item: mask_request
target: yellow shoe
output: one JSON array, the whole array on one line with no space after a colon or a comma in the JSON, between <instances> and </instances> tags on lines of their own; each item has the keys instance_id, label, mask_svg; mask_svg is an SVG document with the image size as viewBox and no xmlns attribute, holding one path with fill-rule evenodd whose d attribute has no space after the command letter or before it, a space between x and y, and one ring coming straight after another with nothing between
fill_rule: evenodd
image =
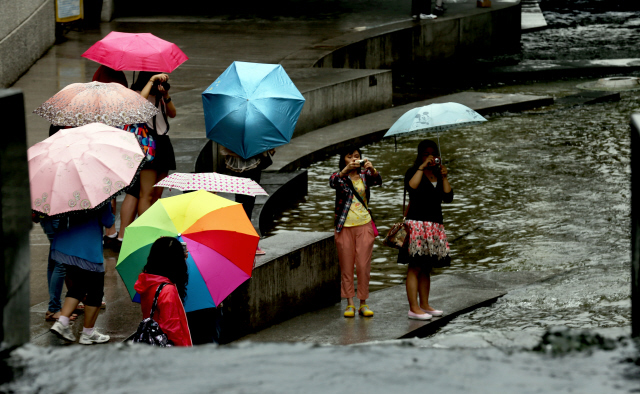
<instances>
[{"instance_id":1,"label":"yellow shoe","mask_svg":"<svg viewBox=\"0 0 640 394\"><path fill-rule=\"evenodd\" d=\"M374 313L373 311L369 309L368 305L364 305L364 304L360 306L359 310L359 314L364 317L371 317L375 314Z\"/></svg>"},{"instance_id":2,"label":"yellow shoe","mask_svg":"<svg viewBox=\"0 0 640 394\"><path fill-rule=\"evenodd\" d=\"M354 317L355 315L355 306L353 305L348 305L344 313L344 317Z\"/></svg>"}]
</instances>

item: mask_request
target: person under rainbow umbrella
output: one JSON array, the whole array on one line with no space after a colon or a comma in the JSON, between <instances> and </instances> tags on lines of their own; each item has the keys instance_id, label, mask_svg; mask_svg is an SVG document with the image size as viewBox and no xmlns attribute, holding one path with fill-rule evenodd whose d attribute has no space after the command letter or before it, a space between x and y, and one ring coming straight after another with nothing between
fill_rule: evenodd
<instances>
[{"instance_id":1,"label":"person under rainbow umbrella","mask_svg":"<svg viewBox=\"0 0 640 394\"><path fill-rule=\"evenodd\" d=\"M127 228L116 267L133 301L139 303L139 296L134 289L134 284L146 263L152 244L162 236L175 237L186 244L188 252L187 264L189 276L184 306L186 312L216 307L232 292L240 285L251 277L259 236L243 210L242 205L203 190L160 199Z\"/></svg>"}]
</instances>

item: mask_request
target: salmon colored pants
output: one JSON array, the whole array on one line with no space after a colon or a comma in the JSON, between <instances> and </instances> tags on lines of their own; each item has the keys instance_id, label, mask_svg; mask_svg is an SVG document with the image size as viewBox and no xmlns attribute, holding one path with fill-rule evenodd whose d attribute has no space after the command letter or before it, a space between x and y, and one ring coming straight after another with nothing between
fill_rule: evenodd
<instances>
[{"instance_id":1,"label":"salmon colored pants","mask_svg":"<svg viewBox=\"0 0 640 394\"><path fill-rule=\"evenodd\" d=\"M354 227L343 227L342 232L335 232L335 239L341 272L341 298L350 298L355 296L354 287L354 265L356 271L358 280L357 293L358 299L363 300L368 299L372 252L375 239L371 222L363 225Z\"/></svg>"}]
</instances>

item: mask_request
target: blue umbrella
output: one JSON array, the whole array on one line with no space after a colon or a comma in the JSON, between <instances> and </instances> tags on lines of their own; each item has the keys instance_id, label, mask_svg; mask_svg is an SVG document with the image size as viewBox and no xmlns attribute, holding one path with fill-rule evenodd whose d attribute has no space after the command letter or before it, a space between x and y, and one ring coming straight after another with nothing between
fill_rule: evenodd
<instances>
[{"instance_id":1,"label":"blue umbrella","mask_svg":"<svg viewBox=\"0 0 640 394\"><path fill-rule=\"evenodd\" d=\"M408 111L397 120L383 137L398 136L403 136L425 131L442 131L454 128L479 124L487 120L475 111L459 103L450 102L446 103L432 104L425 106L412 109Z\"/></svg>"},{"instance_id":2,"label":"blue umbrella","mask_svg":"<svg viewBox=\"0 0 640 394\"><path fill-rule=\"evenodd\" d=\"M207 137L212 140L221 144L246 159L268 150L289 143L305 100L286 73L281 65L240 62L235 61L202 94Z\"/></svg>"}]
</instances>

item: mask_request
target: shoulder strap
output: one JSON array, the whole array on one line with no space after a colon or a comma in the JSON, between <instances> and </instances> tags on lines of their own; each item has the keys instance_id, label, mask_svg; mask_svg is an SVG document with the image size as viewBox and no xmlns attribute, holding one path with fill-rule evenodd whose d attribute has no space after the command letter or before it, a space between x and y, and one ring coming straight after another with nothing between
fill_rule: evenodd
<instances>
[{"instance_id":1,"label":"shoulder strap","mask_svg":"<svg viewBox=\"0 0 640 394\"><path fill-rule=\"evenodd\" d=\"M150 314L150 318L152 319L157 306L158 297L159 297L161 290L169 283L163 283L159 285L156 291Z\"/></svg>"},{"instance_id":2,"label":"shoulder strap","mask_svg":"<svg viewBox=\"0 0 640 394\"><path fill-rule=\"evenodd\" d=\"M347 182L347 184L354 195L363 205L367 210L369 210L368 206L364 201L360 195L355 189L353 186L351 179L349 178Z\"/></svg>"},{"instance_id":3,"label":"shoulder strap","mask_svg":"<svg viewBox=\"0 0 640 394\"><path fill-rule=\"evenodd\" d=\"M160 94L156 96L155 105L157 109L159 104L160 104L160 110L162 114L164 120L167 127L165 134L168 134L170 127L167 117L165 109L165 105L164 103L160 103L161 98ZM157 133L156 123L156 116L153 117L153 128Z\"/></svg>"}]
</instances>

